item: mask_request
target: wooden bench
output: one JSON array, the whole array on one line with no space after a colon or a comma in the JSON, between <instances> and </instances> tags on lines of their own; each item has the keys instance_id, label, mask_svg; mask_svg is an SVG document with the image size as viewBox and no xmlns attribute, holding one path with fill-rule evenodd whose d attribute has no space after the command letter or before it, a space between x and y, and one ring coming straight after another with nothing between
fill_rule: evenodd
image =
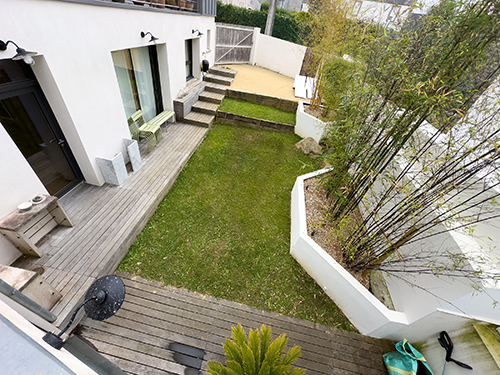
<instances>
[{"instance_id":1,"label":"wooden bench","mask_svg":"<svg viewBox=\"0 0 500 375\"><path fill-rule=\"evenodd\" d=\"M171 118L173 117L175 123L175 113L169 110L163 111L148 122L145 121L141 110L137 110L128 120L129 128L133 139L139 140L142 139L147 139L148 150L151 151L162 138L161 130L161 126Z\"/></svg>"},{"instance_id":2,"label":"wooden bench","mask_svg":"<svg viewBox=\"0 0 500 375\"><path fill-rule=\"evenodd\" d=\"M44 199L39 203L34 203L32 208L27 211L16 210L0 221L0 233L6 237L24 254L39 257L43 255L36 244L58 225L73 227L73 224L66 212L56 197L39 194Z\"/></svg>"}]
</instances>

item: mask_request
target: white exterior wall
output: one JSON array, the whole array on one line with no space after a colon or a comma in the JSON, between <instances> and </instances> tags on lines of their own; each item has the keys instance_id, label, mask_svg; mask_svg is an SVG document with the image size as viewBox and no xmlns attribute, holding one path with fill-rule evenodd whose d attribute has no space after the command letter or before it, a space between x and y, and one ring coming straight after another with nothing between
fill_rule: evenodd
<instances>
[{"instance_id":1,"label":"white exterior wall","mask_svg":"<svg viewBox=\"0 0 500 375\"><path fill-rule=\"evenodd\" d=\"M353 8L352 16L358 19L368 22L381 24L393 29L398 27L400 22L410 15L411 11L411 7L403 5L372 1L356 1Z\"/></svg>"},{"instance_id":2,"label":"white exterior wall","mask_svg":"<svg viewBox=\"0 0 500 375\"><path fill-rule=\"evenodd\" d=\"M286 76L292 78L294 78L300 72L304 56L306 51L306 47L276 38L264 34L256 33L254 30L254 50L253 59L251 63Z\"/></svg>"},{"instance_id":3,"label":"white exterior wall","mask_svg":"<svg viewBox=\"0 0 500 375\"><path fill-rule=\"evenodd\" d=\"M199 29L204 35L193 40L193 71L195 78L200 78L201 53L207 51L207 46L215 46L215 26L214 17L178 12L170 13L152 10L115 8L114 3L101 3L108 6L61 1L41 0L0 0L2 12L2 41L12 40L27 50L38 52L33 70L67 140L87 183L101 186L104 182L95 157L111 158L121 152L126 155L122 138L131 138L111 55L112 51L148 46L149 35L142 40L140 33L149 31L157 38L159 65L164 108L173 109L172 101L186 84L185 77L185 40L193 38L192 29ZM46 191L3 127L0 127L0 193L0 217L4 217L16 208L18 204ZM13 256L21 254L9 243L0 237L0 264L10 264ZM15 49L10 43L6 52L0 52L0 59L8 59L15 55ZM207 53L206 57L213 66L213 53ZM211 40L209 44L206 38L209 33Z\"/></svg>"}]
</instances>

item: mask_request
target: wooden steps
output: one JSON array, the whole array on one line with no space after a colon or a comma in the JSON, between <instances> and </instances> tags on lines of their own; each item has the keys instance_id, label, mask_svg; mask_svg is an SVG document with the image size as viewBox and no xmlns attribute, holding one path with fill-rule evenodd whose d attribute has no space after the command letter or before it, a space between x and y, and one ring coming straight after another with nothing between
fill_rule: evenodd
<instances>
[{"instance_id":1,"label":"wooden steps","mask_svg":"<svg viewBox=\"0 0 500 375\"><path fill-rule=\"evenodd\" d=\"M207 82L205 87L205 91L212 92L220 94L225 95L227 90L228 86L224 85L222 85L210 82Z\"/></svg>"},{"instance_id":2,"label":"wooden steps","mask_svg":"<svg viewBox=\"0 0 500 375\"><path fill-rule=\"evenodd\" d=\"M233 78L227 77L209 73L204 76L204 79L205 81L214 83L227 86L230 86L233 80Z\"/></svg>"},{"instance_id":3,"label":"wooden steps","mask_svg":"<svg viewBox=\"0 0 500 375\"><path fill-rule=\"evenodd\" d=\"M233 70L215 67L210 69L210 73L203 76L206 83L204 91L199 94L198 99L191 107L191 111L184 117L184 121L189 124L210 128L215 120L215 117L218 107L222 102L225 96L227 88L233 80L237 72Z\"/></svg>"},{"instance_id":4,"label":"wooden steps","mask_svg":"<svg viewBox=\"0 0 500 375\"><path fill-rule=\"evenodd\" d=\"M193 125L210 128L212 126L216 116L192 111L184 118L184 122Z\"/></svg>"},{"instance_id":5,"label":"wooden steps","mask_svg":"<svg viewBox=\"0 0 500 375\"><path fill-rule=\"evenodd\" d=\"M199 95L199 100L208 102L213 103L219 105L221 104L225 96L225 95L213 92L209 92L205 91Z\"/></svg>"},{"instance_id":6,"label":"wooden steps","mask_svg":"<svg viewBox=\"0 0 500 375\"><path fill-rule=\"evenodd\" d=\"M212 74L217 75L234 79L236 77L237 71L227 68L220 67L214 66L209 69L209 73Z\"/></svg>"},{"instance_id":7,"label":"wooden steps","mask_svg":"<svg viewBox=\"0 0 500 375\"><path fill-rule=\"evenodd\" d=\"M197 101L192 107L192 111L206 114L215 116L218 106L217 104L206 101Z\"/></svg>"}]
</instances>

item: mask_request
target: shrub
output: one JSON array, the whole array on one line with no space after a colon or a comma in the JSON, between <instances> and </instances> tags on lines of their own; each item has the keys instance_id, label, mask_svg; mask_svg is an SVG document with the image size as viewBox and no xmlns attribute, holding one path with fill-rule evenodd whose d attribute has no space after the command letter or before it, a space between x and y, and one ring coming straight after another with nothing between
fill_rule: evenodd
<instances>
[{"instance_id":1,"label":"shrub","mask_svg":"<svg viewBox=\"0 0 500 375\"><path fill-rule=\"evenodd\" d=\"M287 374L294 375L304 375L306 370L297 368L291 369L291 366L301 354L301 349L298 345L293 347L283 356L284 351L288 340L285 334L280 335L277 339L271 342L272 335L271 328L264 325L261 326L260 330L250 330L248 337L240 324L236 327L232 327L232 336L233 340L227 339L225 344L223 344L227 359L225 366L218 361L208 361L208 372L214 375L283 375Z\"/></svg>"}]
</instances>

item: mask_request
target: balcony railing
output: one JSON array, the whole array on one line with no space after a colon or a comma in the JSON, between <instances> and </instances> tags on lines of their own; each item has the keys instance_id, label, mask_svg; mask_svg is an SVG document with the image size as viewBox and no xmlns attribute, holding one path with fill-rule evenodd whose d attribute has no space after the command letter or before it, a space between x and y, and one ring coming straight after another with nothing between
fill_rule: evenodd
<instances>
[{"instance_id":1,"label":"balcony railing","mask_svg":"<svg viewBox=\"0 0 500 375\"><path fill-rule=\"evenodd\" d=\"M107 2L120 3L129 7L138 8L149 8L171 10L176 11L200 13L203 15L214 16L216 15L216 0L99 0L103 2Z\"/></svg>"}]
</instances>

